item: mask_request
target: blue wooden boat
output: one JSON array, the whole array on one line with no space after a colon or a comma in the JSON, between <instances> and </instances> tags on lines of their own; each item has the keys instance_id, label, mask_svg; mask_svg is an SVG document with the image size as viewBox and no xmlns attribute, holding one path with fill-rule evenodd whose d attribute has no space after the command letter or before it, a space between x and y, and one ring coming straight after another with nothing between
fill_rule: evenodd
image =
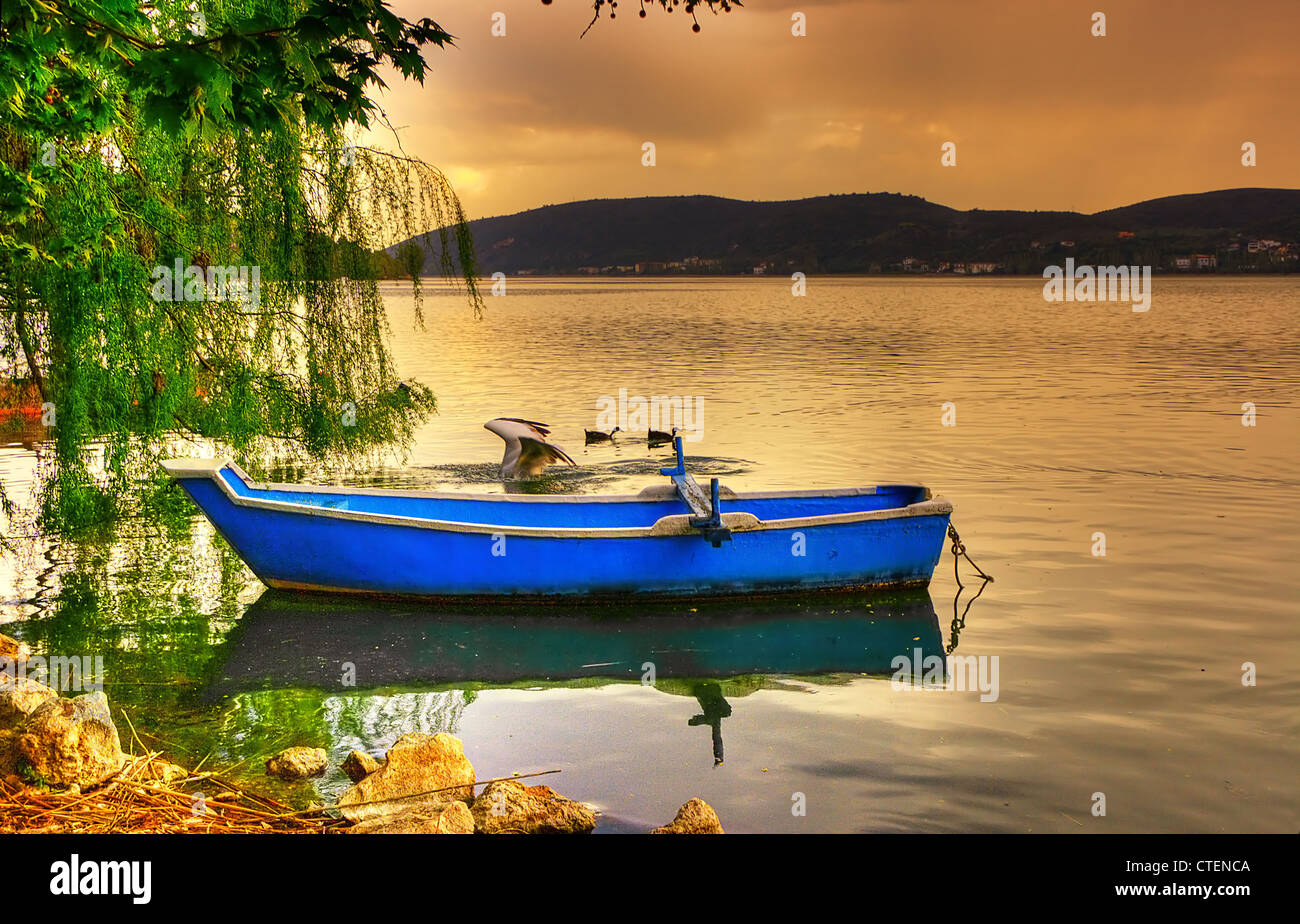
<instances>
[{"instance_id":1,"label":"blue wooden boat","mask_svg":"<svg viewBox=\"0 0 1300 924\"><path fill-rule=\"evenodd\" d=\"M633 496L485 495L256 483L232 461L175 459L162 463L263 583L280 589L441 598L622 598L628 595L705 597L927 585L942 552L952 505L916 484L815 491L736 493L721 487L714 478L707 494L686 471L678 438L676 467L660 470L672 483L649 486Z\"/></svg>"}]
</instances>

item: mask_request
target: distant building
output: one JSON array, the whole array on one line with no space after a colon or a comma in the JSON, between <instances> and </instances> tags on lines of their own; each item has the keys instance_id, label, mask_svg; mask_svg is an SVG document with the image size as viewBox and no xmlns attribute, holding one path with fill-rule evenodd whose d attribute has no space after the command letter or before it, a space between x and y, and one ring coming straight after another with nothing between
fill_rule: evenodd
<instances>
[{"instance_id":1,"label":"distant building","mask_svg":"<svg viewBox=\"0 0 1300 924\"><path fill-rule=\"evenodd\" d=\"M982 261L984 262L972 262L968 264L970 274L978 274L993 273L999 268L1001 264L994 262Z\"/></svg>"},{"instance_id":2,"label":"distant building","mask_svg":"<svg viewBox=\"0 0 1300 924\"><path fill-rule=\"evenodd\" d=\"M1061 247L1068 248L1073 248L1076 246L1075 241L1071 240L1063 240L1059 242Z\"/></svg>"},{"instance_id":3,"label":"distant building","mask_svg":"<svg viewBox=\"0 0 1300 924\"><path fill-rule=\"evenodd\" d=\"M1118 239L1130 239L1135 237L1134 232L1128 231L1122 231L1118 232Z\"/></svg>"},{"instance_id":4,"label":"distant building","mask_svg":"<svg viewBox=\"0 0 1300 924\"><path fill-rule=\"evenodd\" d=\"M1175 258L1174 262L1176 268L1180 270L1189 270L1192 266L1192 258L1189 256L1180 256Z\"/></svg>"},{"instance_id":5,"label":"distant building","mask_svg":"<svg viewBox=\"0 0 1300 924\"><path fill-rule=\"evenodd\" d=\"M1198 269L1212 269L1217 267L1217 256L1212 254L1194 254L1193 258Z\"/></svg>"}]
</instances>

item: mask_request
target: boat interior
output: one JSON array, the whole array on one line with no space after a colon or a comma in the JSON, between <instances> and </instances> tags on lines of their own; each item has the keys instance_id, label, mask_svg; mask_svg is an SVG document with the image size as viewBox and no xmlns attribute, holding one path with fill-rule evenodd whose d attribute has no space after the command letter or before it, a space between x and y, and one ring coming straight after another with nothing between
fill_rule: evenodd
<instances>
[{"instance_id":1,"label":"boat interior","mask_svg":"<svg viewBox=\"0 0 1300 924\"><path fill-rule=\"evenodd\" d=\"M661 517L690 512L671 484L650 486L637 495L605 496L581 495L484 495L282 485L260 485L246 480L233 466L222 467L217 475L238 497L357 512L466 523L487 523L505 526L553 526L557 524L575 528L620 528L652 526ZM769 492L738 494L722 488L720 505L723 512L745 512L766 521L902 508L928 499L925 487L913 485L884 485L875 487L803 492Z\"/></svg>"}]
</instances>

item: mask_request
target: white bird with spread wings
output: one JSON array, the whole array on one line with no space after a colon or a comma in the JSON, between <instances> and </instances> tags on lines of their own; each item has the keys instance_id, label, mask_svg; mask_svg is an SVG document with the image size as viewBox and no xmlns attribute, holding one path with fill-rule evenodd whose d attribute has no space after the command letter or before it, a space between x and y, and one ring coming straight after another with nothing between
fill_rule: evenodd
<instances>
[{"instance_id":1,"label":"white bird with spread wings","mask_svg":"<svg viewBox=\"0 0 1300 924\"><path fill-rule=\"evenodd\" d=\"M551 463L563 461L571 465L576 464L561 447L546 440L550 433L547 425L517 418L497 418L485 423L484 427L502 438L506 445L501 467L501 477L508 480L537 477Z\"/></svg>"}]
</instances>

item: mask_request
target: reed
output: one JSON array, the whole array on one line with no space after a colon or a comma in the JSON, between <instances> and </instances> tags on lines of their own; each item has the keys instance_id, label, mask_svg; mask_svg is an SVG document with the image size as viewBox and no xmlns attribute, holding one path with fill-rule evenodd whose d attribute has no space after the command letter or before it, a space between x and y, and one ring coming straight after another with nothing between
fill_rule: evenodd
<instances>
[{"instance_id":1,"label":"reed","mask_svg":"<svg viewBox=\"0 0 1300 924\"><path fill-rule=\"evenodd\" d=\"M273 798L248 792L216 773L186 771L164 760L157 751L130 758L116 776L86 792L56 792L0 780L0 833L111 833L312 834L331 833L345 826L345 822L330 817L321 810L297 811ZM205 793L201 809L196 809L198 793Z\"/></svg>"}]
</instances>

